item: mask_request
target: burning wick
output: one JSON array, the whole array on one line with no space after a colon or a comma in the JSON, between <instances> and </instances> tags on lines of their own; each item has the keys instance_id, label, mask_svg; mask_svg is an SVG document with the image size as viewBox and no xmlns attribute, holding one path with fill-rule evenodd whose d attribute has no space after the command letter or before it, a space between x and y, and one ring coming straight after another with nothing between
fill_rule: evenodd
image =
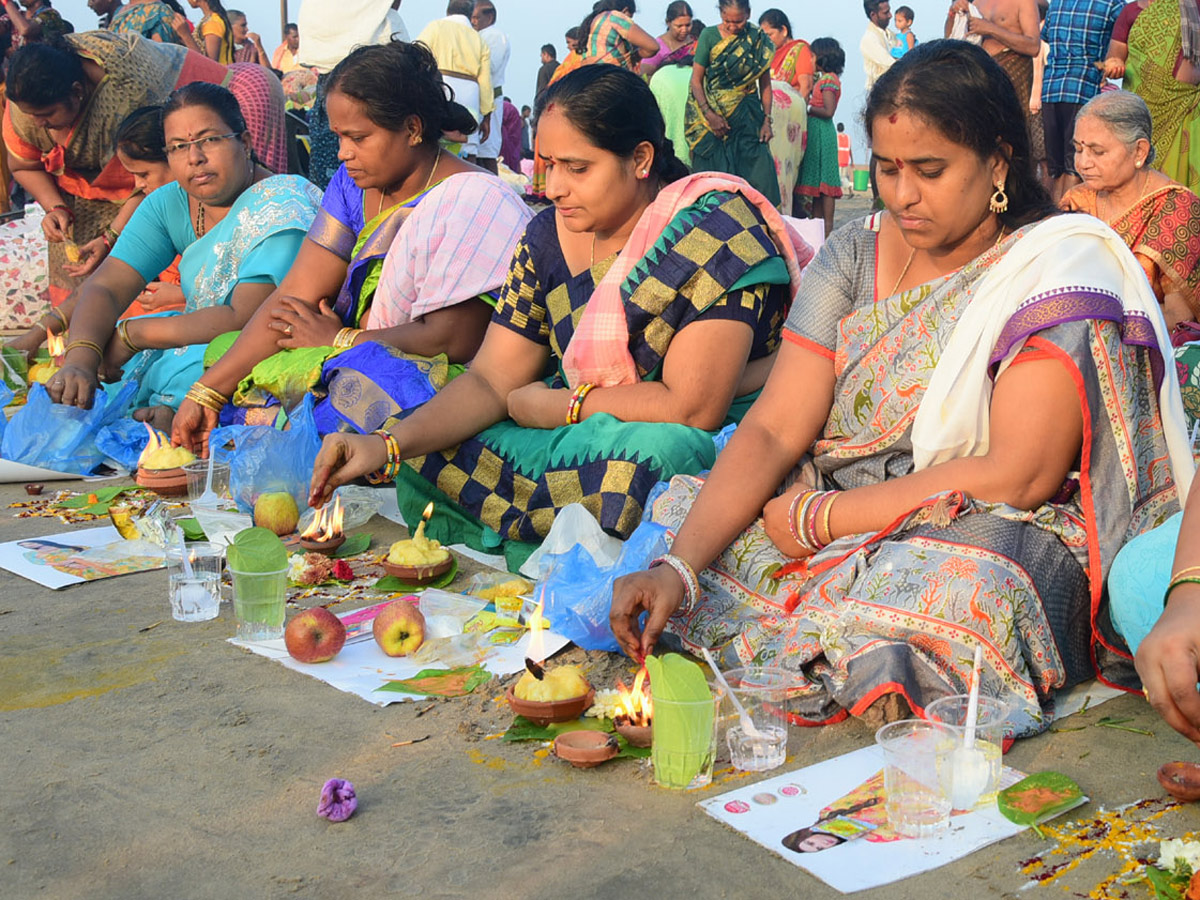
<instances>
[{"instance_id":1,"label":"burning wick","mask_svg":"<svg viewBox=\"0 0 1200 900\"><path fill-rule=\"evenodd\" d=\"M622 681L618 680L617 685L620 711L617 717L625 719L632 726L646 726L651 723L652 715L652 701L646 686L647 670L644 665L637 673L632 690L628 689Z\"/></svg>"},{"instance_id":2,"label":"burning wick","mask_svg":"<svg viewBox=\"0 0 1200 900\"><path fill-rule=\"evenodd\" d=\"M333 504L322 507L317 510L313 520L301 535L302 539L314 542L329 542L335 540L343 535L343 526L344 516L339 496L334 498Z\"/></svg>"},{"instance_id":3,"label":"burning wick","mask_svg":"<svg viewBox=\"0 0 1200 900\"><path fill-rule=\"evenodd\" d=\"M542 597L529 621L530 638L527 647L527 655L525 659L525 667L535 679L542 681L545 676L544 660L545 656L543 633L543 610L545 589L543 585ZM543 662L536 662L535 658L539 659Z\"/></svg>"},{"instance_id":4,"label":"burning wick","mask_svg":"<svg viewBox=\"0 0 1200 900\"><path fill-rule=\"evenodd\" d=\"M48 353L55 365L61 367L65 350L65 342L62 335L53 334L47 326L46 330L47 338L47 349Z\"/></svg>"},{"instance_id":5,"label":"burning wick","mask_svg":"<svg viewBox=\"0 0 1200 900\"><path fill-rule=\"evenodd\" d=\"M425 528L434 511L434 504L432 501L427 504L422 514L421 520L412 535L411 539L413 543L419 546L425 537Z\"/></svg>"}]
</instances>

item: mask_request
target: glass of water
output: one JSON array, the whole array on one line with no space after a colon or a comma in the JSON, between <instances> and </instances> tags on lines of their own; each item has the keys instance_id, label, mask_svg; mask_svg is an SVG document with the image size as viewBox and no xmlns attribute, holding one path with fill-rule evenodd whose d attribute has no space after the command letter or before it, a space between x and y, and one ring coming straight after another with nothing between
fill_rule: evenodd
<instances>
[{"instance_id":1,"label":"glass of water","mask_svg":"<svg viewBox=\"0 0 1200 900\"><path fill-rule=\"evenodd\" d=\"M218 617L220 604L220 584L223 561L223 546L209 542L193 542L182 545L168 546L166 552L169 598L173 618L178 621L193 622L210 620Z\"/></svg>"},{"instance_id":2,"label":"glass of water","mask_svg":"<svg viewBox=\"0 0 1200 900\"><path fill-rule=\"evenodd\" d=\"M747 733L731 700L727 700L722 711L722 723L725 727L725 739L733 767L742 771L755 772L767 771L781 766L786 760L788 729L786 706L789 691L797 686L795 674L778 667L753 666L733 669L723 673L731 689L747 712L755 733Z\"/></svg>"}]
</instances>

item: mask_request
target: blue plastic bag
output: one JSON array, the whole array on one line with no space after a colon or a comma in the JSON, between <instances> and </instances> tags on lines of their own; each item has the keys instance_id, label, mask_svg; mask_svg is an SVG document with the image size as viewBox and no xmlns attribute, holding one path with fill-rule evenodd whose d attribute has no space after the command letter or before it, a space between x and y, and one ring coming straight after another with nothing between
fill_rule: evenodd
<instances>
[{"instance_id":1,"label":"blue plastic bag","mask_svg":"<svg viewBox=\"0 0 1200 900\"><path fill-rule=\"evenodd\" d=\"M85 475L94 474L107 457L95 442L99 431L128 413L130 405L138 390L137 381L129 381L112 397L98 390L91 410L52 403L43 385L36 384L31 387L26 405L13 416L0 442L0 458L66 473Z\"/></svg>"},{"instance_id":2,"label":"blue plastic bag","mask_svg":"<svg viewBox=\"0 0 1200 900\"><path fill-rule=\"evenodd\" d=\"M13 400L14 394L11 388L4 382L0 380L0 410L6 407ZM0 412L0 439L2 439L7 423L7 417Z\"/></svg>"},{"instance_id":3,"label":"blue plastic bag","mask_svg":"<svg viewBox=\"0 0 1200 900\"><path fill-rule=\"evenodd\" d=\"M97 434L96 446L110 459L132 472L137 469L139 458L150 438L145 423L137 421L129 417L124 417L109 425L101 428Z\"/></svg>"},{"instance_id":4,"label":"blue plastic bag","mask_svg":"<svg viewBox=\"0 0 1200 900\"><path fill-rule=\"evenodd\" d=\"M577 545L564 553L545 557L542 562L547 574L535 597L544 593L546 615L554 632L567 638L583 649L616 652L620 649L609 625L609 613L612 597L613 583L616 578L646 568L650 561L667 552L666 527L650 522L642 522L624 544L619 558L612 566L599 567L585 547Z\"/></svg>"},{"instance_id":5,"label":"blue plastic bag","mask_svg":"<svg viewBox=\"0 0 1200 900\"><path fill-rule=\"evenodd\" d=\"M217 461L228 461L230 465L230 491L240 511L251 512L258 495L268 492L286 492L292 494L300 510L306 508L311 477L321 442L313 417L314 398L310 393L289 415L288 430L279 430L269 426L230 425L215 429L210 435L209 446ZM225 446L231 442L234 446L232 451Z\"/></svg>"}]
</instances>

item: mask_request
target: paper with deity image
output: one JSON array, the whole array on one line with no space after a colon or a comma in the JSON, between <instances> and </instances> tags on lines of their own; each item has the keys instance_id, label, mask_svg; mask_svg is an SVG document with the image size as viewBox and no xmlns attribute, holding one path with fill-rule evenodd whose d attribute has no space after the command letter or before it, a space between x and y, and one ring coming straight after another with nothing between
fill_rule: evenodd
<instances>
[{"instance_id":1,"label":"paper with deity image","mask_svg":"<svg viewBox=\"0 0 1200 900\"><path fill-rule=\"evenodd\" d=\"M0 543L0 567L46 587L56 590L76 584L156 569L165 566L162 549L143 541L124 541L112 525L72 532Z\"/></svg>"}]
</instances>

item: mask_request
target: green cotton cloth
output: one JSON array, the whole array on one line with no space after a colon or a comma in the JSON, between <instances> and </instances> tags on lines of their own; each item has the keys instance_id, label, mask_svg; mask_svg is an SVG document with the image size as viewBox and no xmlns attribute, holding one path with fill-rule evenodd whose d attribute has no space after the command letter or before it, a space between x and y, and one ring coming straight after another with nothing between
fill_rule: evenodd
<instances>
[{"instance_id":1,"label":"green cotton cloth","mask_svg":"<svg viewBox=\"0 0 1200 900\"><path fill-rule=\"evenodd\" d=\"M519 474L534 481L549 470L601 466L615 460L632 460L653 471L659 481L668 481L677 474L692 474L711 469L717 454L713 439L716 433L678 424L623 422L607 414L596 414L577 424L553 429L522 428L508 419L483 431L478 438L488 449L510 463ZM426 525L426 535L446 545L462 543L478 551L503 555L510 570L516 572L540 543L503 538L409 466L403 466L396 480L399 510L410 530L416 527L428 502L435 502L436 513ZM725 423L740 422L758 395L759 391L734 400Z\"/></svg>"}]
</instances>

